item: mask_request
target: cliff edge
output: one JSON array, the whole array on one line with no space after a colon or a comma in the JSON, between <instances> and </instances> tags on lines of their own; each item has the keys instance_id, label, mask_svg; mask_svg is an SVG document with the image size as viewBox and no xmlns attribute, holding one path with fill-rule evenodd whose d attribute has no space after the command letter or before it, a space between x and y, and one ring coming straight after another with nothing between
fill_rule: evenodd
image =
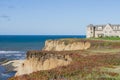
<instances>
[{"instance_id":1,"label":"cliff edge","mask_svg":"<svg viewBox=\"0 0 120 80\"><path fill-rule=\"evenodd\" d=\"M45 48L44 46L43 50L48 51L66 51L79 50L85 50L89 48L90 48L91 44L90 42L81 40L78 41L74 39L61 39L59 40L47 40L45 43Z\"/></svg>"},{"instance_id":2,"label":"cliff edge","mask_svg":"<svg viewBox=\"0 0 120 80\"><path fill-rule=\"evenodd\" d=\"M27 59L19 66L16 74L15 75L15 76L19 76L24 74L28 74L34 72L42 70L47 70L55 68L61 66L65 66L69 64L71 64L69 63L73 60L68 56L70 55L64 54L57 54L57 52L42 51L28 51L27 54Z\"/></svg>"},{"instance_id":3,"label":"cliff edge","mask_svg":"<svg viewBox=\"0 0 120 80\"><path fill-rule=\"evenodd\" d=\"M104 80L112 79L116 80L116 77L120 78L119 77L120 73L115 72L110 70L110 72L107 71L103 72L104 67L109 69L110 67L115 69L116 66L120 66L120 41L109 41L97 40L79 39L62 39L58 40L48 40L45 42L45 46L42 51L28 51L26 55L26 59L17 69L17 71L16 76L13 77L8 80L73 80L77 79L86 80L91 80L95 79L100 80L106 79ZM28 75L23 75L25 74L30 74ZM103 78L103 74L104 72L104 76ZM87 49L89 50L86 50Z\"/></svg>"}]
</instances>

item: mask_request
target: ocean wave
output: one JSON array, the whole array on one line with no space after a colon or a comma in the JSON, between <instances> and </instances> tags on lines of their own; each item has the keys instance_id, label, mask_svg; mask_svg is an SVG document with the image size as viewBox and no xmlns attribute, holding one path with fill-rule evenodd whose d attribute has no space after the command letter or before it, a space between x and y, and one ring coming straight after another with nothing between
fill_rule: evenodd
<instances>
[{"instance_id":1,"label":"ocean wave","mask_svg":"<svg viewBox=\"0 0 120 80\"><path fill-rule=\"evenodd\" d=\"M4 54L13 53L25 53L25 51L0 51L0 54Z\"/></svg>"},{"instance_id":2,"label":"ocean wave","mask_svg":"<svg viewBox=\"0 0 120 80\"><path fill-rule=\"evenodd\" d=\"M10 75L2 73L1 72L1 76L6 77L10 77Z\"/></svg>"}]
</instances>

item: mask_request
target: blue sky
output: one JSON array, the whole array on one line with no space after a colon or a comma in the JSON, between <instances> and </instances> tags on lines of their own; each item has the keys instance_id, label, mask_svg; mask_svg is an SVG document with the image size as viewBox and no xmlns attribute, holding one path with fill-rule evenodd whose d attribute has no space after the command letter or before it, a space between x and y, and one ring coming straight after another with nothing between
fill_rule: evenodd
<instances>
[{"instance_id":1,"label":"blue sky","mask_svg":"<svg viewBox=\"0 0 120 80\"><path fill-rule=\"evenodd\" d=\"M86 26L89 24L105 24L109 23L116 24L120 24L120 0L0 0L0 35L82 35L86 34Z\"/></svg>"}]
</instances>

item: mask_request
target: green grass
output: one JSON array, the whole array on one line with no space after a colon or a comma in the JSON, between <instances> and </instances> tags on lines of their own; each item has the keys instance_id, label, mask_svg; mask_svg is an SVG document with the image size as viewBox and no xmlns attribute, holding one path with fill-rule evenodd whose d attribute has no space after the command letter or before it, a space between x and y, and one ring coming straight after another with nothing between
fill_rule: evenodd
<instances>
[{"instance_id":1,"label":"green grass","mask_svg":"<svg viewBox=\"0 0 120 80\"><path fill-rule=\"evenodd\" d=\"M35 72L28 75L25 75L17 77L13 77L8 80L120 80L120 71L117 70L119 70L120 62L120 42L114 41L116 42L105 41L101 41L101 39L98 39L98 41L94 40L91 40L91 48L87 50L77 51L69 51L53 52L56 54L65 54L69 55L72 59L72 63L71 64L67 66L59 67L49 70ZM68 40L69 43L70 42L76 41L80 41L82 39L63 39L60 41L66 41L66 45ZM36 52L36 54L39 54L39 52ZM118 66L118 68L115 68L115 66ZM105 39L106 40L109 38ZM111 40L114 38L110 39ZM101 55L98 55L99 54Z\"/></svg>"},{"instance_id":2,"label":"green grass","mask_svg":"<svg viewBox=\"0 0 120 80\"><path fill-rule=\"evenodd\" d=\"M102 67L109 68L116 66L120 66L120 53L116 54L107 54L99 55L94 55L82 56L81 54L88 52L86 51L80 51L78 54L77 50L74 54L74 52L62 52L62 54L69 54L73 61L72 62L70 65L56 68L49 70L35 72L29 75L22 75L24 76L10 78L9 80L22 80L20 79L25 80L48 80L52 79L59 80L63 78L67 80L81 80L79 79L84 80L119 80L120 76L119 74L120 74L119 72L115 72L111 70L112 72L107 71L107 70L102 71L100 70L104 68ZM95 54L96 54L99 52L95 52ZM55 53L57 53L56 51Z\"/></svg>"},{"instance_id":3,"label":"green grass","mask_svg":"<svg viewBox=\"0 0 120 80\"><path fill-rule=\"evenodd\" d=\"M104 37L100 38L90 38L88 39L97 40L120 40L120 37Z\"/></svg>"},{"instance_id":4,"label":"green grass","mask_svg":"<svg viewBox=\"0 0 120 80\"><path fill-rule=\"evenodd\" d=\"M102 54L106 53L110 53L114 54L120 52L120 49L88 49L90 50L86 50L90 53L94 53L92 54L97 53Z\"/></svg>"}]
</instances>

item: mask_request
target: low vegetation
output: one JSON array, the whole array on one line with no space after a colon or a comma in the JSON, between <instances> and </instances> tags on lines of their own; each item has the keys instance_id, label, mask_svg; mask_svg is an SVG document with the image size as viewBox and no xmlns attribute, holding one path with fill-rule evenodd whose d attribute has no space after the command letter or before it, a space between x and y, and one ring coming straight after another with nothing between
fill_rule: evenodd
<instances>
[{"instance_id":1,"label":"low vegetation","mask_svg":"<svg viewBox=\"0 0 120 80\"><path fill-rule=\"evenodd\" d=\"M104 40L113 40L111 41L116 40L120 40L120 37L118 36L110 36L112 37L107 36L106 37L96 38L91 38L91 39Z\"/></svg>"},{"instance_id":2,"label":"low vegetation","mask_svg":"<svg viewBox=\"0 0 120 80\"><path fill-rule=\"evenodd\" d=\"M114 69L116 65L117 66L120 66L120 53L113 54L105 53L107 54L97 55L90 55L86 56L81 54L86 53L86 51L81 51L78 53L77 54L77 50L75 53L71 52L64 52L64 53L62 52L61 54L69 54L70 56L73 60L71 64L67 66L59 67L54 69L43 71L41 71L35 72L29 75L25 75L17 77L13 77L8 80L119 80L120 76L120 73L105 71L107 70L103 70L103 66L105 68L110 68Z\"/></svg>"},{"instance_id":3,"label":"low vegetation","mask_svg":"<svg viewBox=\"0 0 120 80\"><path fill-rule=\"evenodd\" d=\"M120 80L120 71L117 70L120 70L120 42L115 42L103 41L93 40L89 40L92 44L91 43L92 47L91 48L87 50L77 51L62 51L60 52L54 51L55 54L65 54L69 55L72 59L72 63L67 66L58 67L50 70L40 71L32 73L28 75L26 75L15 77L10 78L9 80Z\"/></svg>"}]
</instances>

